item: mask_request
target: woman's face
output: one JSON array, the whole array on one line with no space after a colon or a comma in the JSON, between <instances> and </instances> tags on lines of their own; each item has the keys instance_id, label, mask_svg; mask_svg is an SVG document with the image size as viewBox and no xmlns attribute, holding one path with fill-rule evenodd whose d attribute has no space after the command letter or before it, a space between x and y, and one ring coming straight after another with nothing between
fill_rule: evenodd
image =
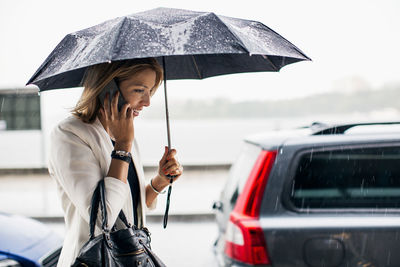
<instances>
[{"instance_id":1,"label":"woman's face","mask_svg":"<svg viewBox=\"0 0 400 267\"><path fill-rule=\"evenodd\" d=\"M150 104L150 99L152 94L155 89L156 73L151 69L146 69L137 73L130 78L121 82L119 86L122 94L126 102L130 104L130 105L133 110L133 116L138 116L143 107L148 107Z\"/></svg>"}]
</instances>

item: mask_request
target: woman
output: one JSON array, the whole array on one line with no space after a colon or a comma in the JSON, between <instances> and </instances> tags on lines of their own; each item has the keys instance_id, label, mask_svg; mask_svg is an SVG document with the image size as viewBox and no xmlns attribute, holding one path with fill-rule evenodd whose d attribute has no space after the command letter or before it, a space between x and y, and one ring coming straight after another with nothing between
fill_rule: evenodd
<instances>
[{"instance_id":1,"label":"woman","mask_svg":"<svg viewBox=\"0 0 400 267\"><path fill-rule=\"evenodd\" d=\"M89 240L89 219L91 198L99 180L104 179L106 188L108 226L122 227L122 223L117 218L121 208L127 217L129 222L141 227L145 224L145 208L151 209L155 208L157 197L170 182L167 176L171 175L178 179L183 170L175 157L177 151L166 148L160 161L158 172L149 184L145 185L143 170L136 142L134 138L134 118L140 115L141 110L150 105L150 99L162 81L163 73L159 65L155 59L139 59L135 60L107 63L101 64L88 68L84 80L84 90L81 97L73 111L73 115L61 122L53 131L51 135L49 161L49 172L56 182L60 196L65 219L66 235L58 266L70 266L77 256L80 249ZM121 93L126 102L119 111L118 106L119 93L111 97L107 92L103 104L99 96L106 86L114 79L117 83ZM98 222L95 235L101 233Z\"/></svg>"}]
</instances>

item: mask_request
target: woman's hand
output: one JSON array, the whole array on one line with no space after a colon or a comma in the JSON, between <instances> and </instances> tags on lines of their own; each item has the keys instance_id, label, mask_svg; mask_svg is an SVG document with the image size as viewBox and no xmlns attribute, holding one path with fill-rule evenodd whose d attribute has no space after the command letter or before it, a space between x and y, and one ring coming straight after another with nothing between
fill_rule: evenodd
<instances>
[{"instance_id":1,"label":"woman's hand","mask_svg":"<svg viewBox=\"0 0 400 267\"><path fill-rule=\"evenodd\" d=\"M168 147L165 147L165 151L163 156L159 163L159 168L158 173L160 176L165 178L169 180L170 178L167 176L174 176L174 181L180 177L183 172L183 169L175 157L176 153L177 153L175 149L168 150Z\"/></svg>"},{"instance_id":2,"label":"woman's hand","mask_svg":"<svg viewBox=\"0 0 400 267\"><path fill-rule=\"evenodd\" d=\"M110 97L109 93L106 94L102 108L100 108L100 115L105 122L107 126L106 130L115 140L115 149L118 149L130 151L134 136L133 114L133 110L128 103L124 104L119 113L118 108L118 100L120 92L117 91L113 97L110 106L109 97Z\"/></svg>"},{"instance_id":3,"label":"woman's hand","mask_svg":"<svg viewBox=\"0 0 400 267\"><path fill-rule=\"evenodd\" d=\"M170 182L170 177L167 176L173 176L173 181L175 181L181 176L183 172L183 168L179 163L175 156L177 152L176 151L175 149L168 150L168 147L165 147L165 149L164 154L159 163L158 172L158 177L156 177L154 182L159 186L163 187L167 186ZM159 177L162 179L157 179Z\"/></svg>"},{"instance_id":4,"label":"woman's hand","mask_svg":"<svg viewBox=\"0 0 400 267\"><path fill-rule=\"evenodd\" d=\"M176 149L172 149L169 151L168 147L165 147L165 151L163 156L159 163L158 174L156 177L151 180L151 184L147 185L146 190L146 203L148 207L152 207L151 206L154 200L160 192L163 192L164 188L170 184L170 177L167 176L173 176L173 181L175 181L182 175L183 171L183 167L179 163L175 157L176 153Z\"/></svg>"}]
</instances>

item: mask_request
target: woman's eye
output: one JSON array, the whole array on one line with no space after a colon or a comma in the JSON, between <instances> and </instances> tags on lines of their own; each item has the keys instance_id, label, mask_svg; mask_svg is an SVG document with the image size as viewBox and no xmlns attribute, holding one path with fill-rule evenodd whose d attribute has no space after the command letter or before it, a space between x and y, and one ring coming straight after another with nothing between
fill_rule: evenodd
<instances>
[{"instance_id":1,"label":"woman's eye","mask_svg":"<svg viewBox=\"0 0 400 267\"><path fill-rule=\"evenodd\" d=\"M133 92L138 93L142 93L145 91L142 89L134 89Z\"/></svg>"}]
</instances>

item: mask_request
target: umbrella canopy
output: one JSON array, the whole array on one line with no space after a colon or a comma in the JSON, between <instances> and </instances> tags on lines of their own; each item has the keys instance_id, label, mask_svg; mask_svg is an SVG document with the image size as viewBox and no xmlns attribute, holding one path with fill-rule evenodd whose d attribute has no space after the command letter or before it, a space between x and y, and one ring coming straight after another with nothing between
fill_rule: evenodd
<instances>
[{"instance_id":1,"label":"umbrella canopy","mask_svg":"<svg viewBox=\"0 0 400 267\"><path fill-rule=\"evenodd\" d=\"M165 8L159 8L113 19L83 30L69 34L62 40L30 79L27 84L36 84L41 91L53 89L75 87L80 86L86 67L101 63L137 58L156 57L162 65L164 56L164 68L168 70L166 74L166 79L200 79L220 75L234 73L269 71L278 71L285 65L304 60L311 60L302 51L271 29L259 22L216 15L214 13Z\"/></svg>"}]
</instances>

